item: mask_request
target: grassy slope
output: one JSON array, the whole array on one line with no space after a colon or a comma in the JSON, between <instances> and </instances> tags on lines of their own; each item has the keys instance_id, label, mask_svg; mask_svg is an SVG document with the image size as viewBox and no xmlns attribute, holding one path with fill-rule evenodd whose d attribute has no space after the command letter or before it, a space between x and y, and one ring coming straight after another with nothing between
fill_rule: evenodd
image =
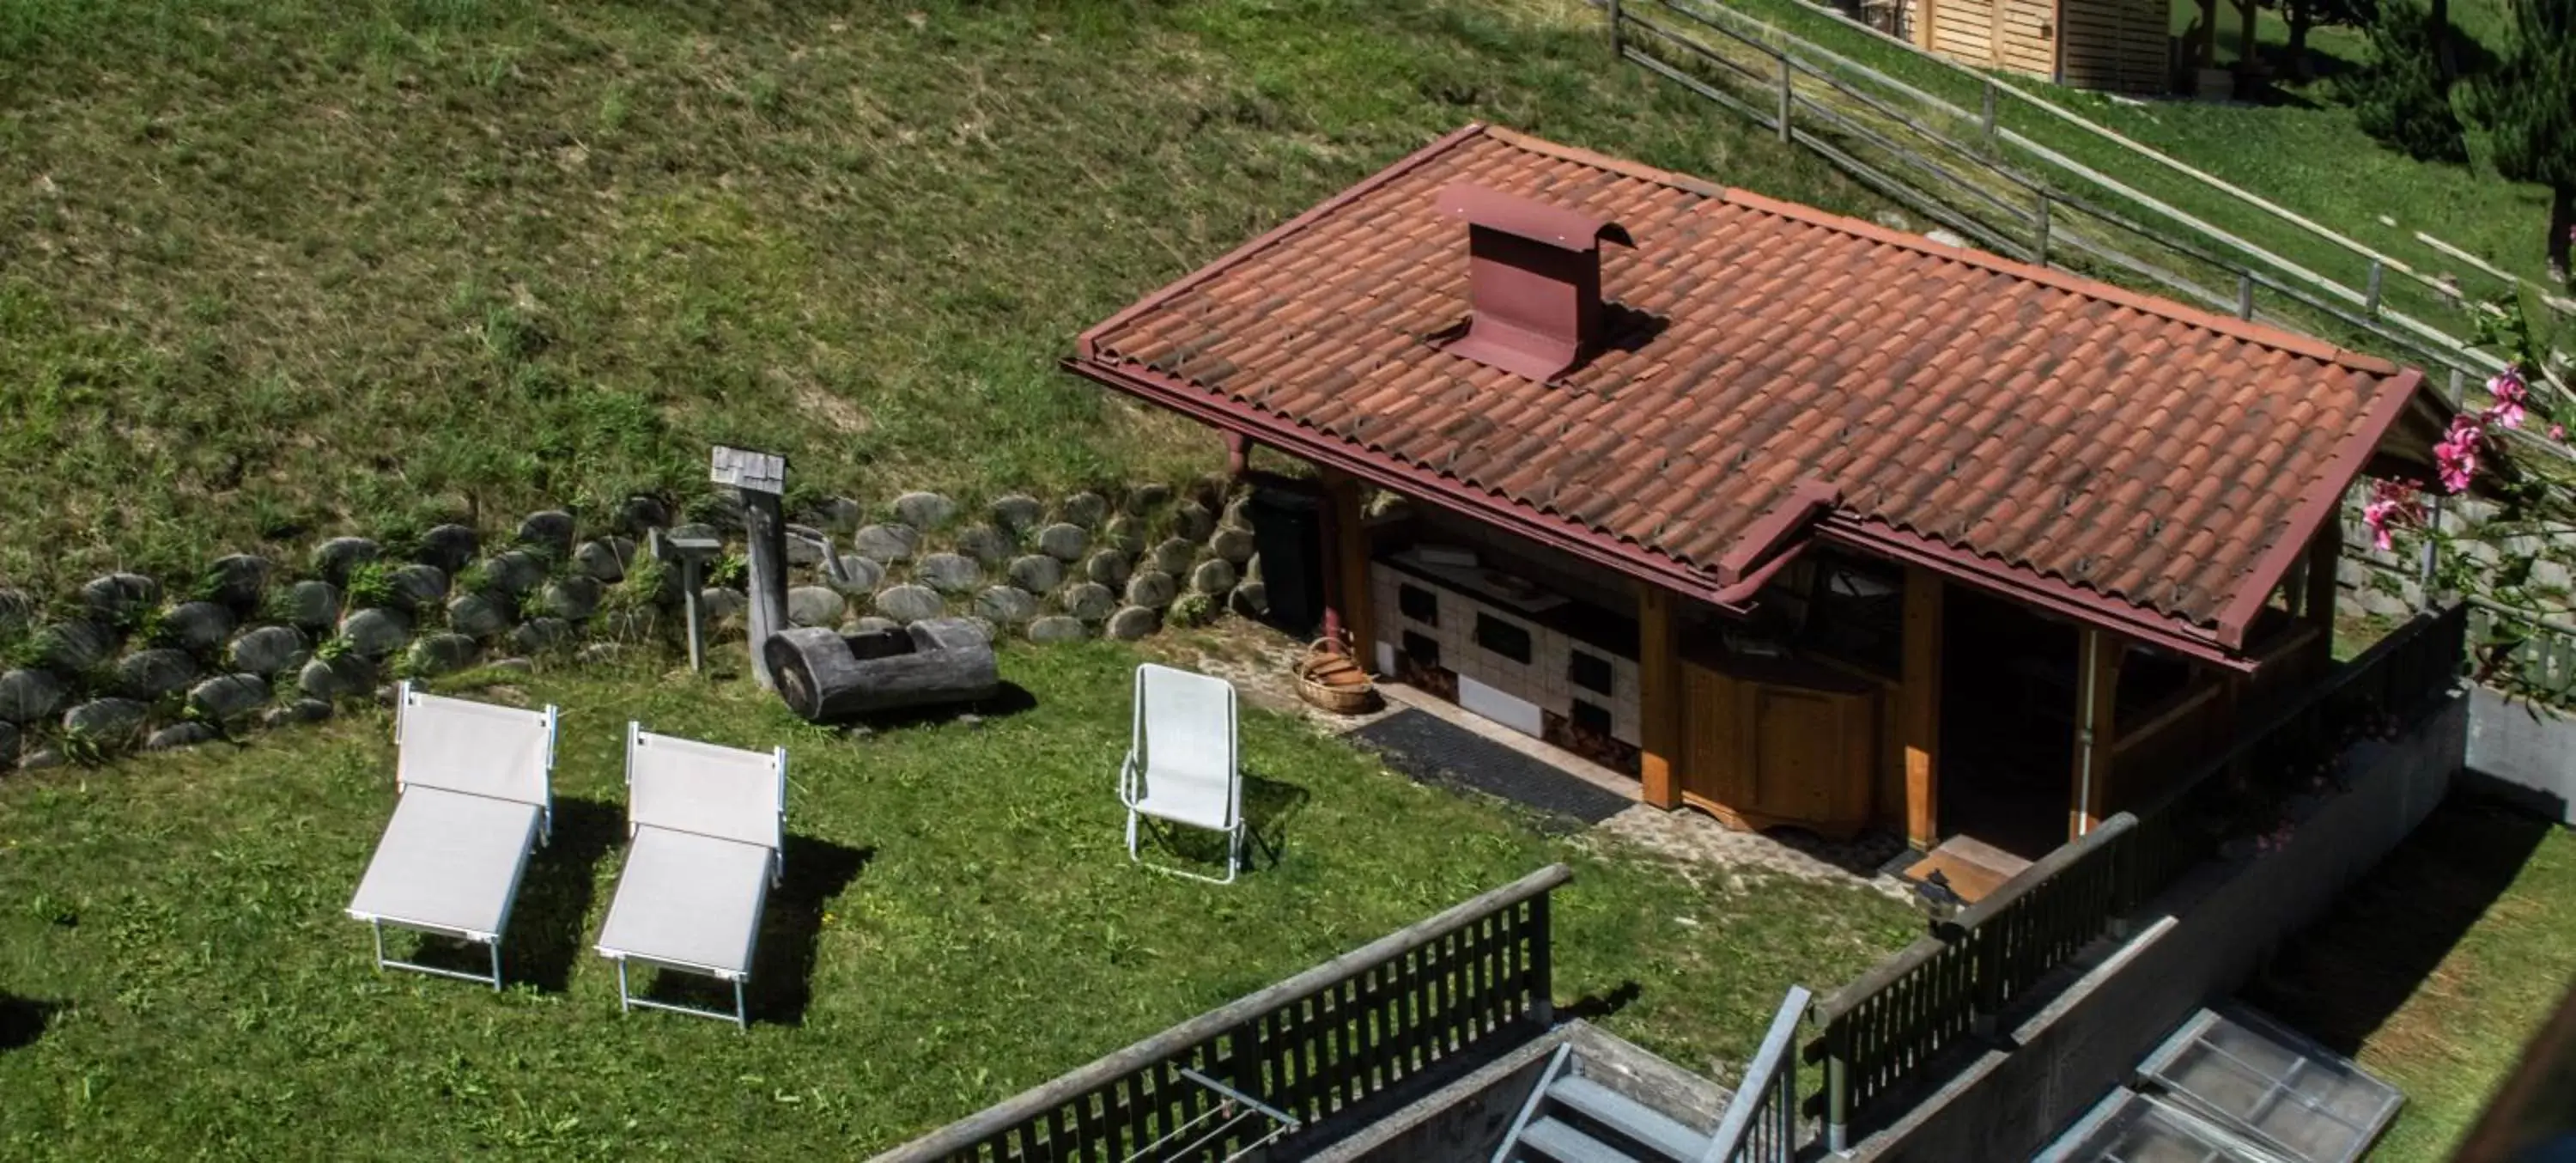
<instances>
[{"instance_id":1,"label":"grassy slope","mask_svg":"<svg viewBox=\"0 0 2576 1163\"><path fill-rule=\"evenodd\" d=\"M1634 995L1606 1024L1694 1069L1748 1057L1786 984L1835 985L1913 935L1907 909L1873 893L1753 875L1693 884L1655 864L1604 861L1532 831L1500 808L1411 784L1291 719L1248 711L1244 728L1256 810L1305 796L1284 820L1284 856L1222 890L1133 870L1122 853L1113 771L1125 742L1127 648L1100 645L1006 654L1004 672L1033 691L1035 709L982 723L898 727L860 742L801 727L746 683L597 673L539 676L525 695L563 704L557 846L531 877L513 928L519 984L498 997L471 985L371 971L365 929L340 915L390 804L388 723L376 715L207 752L0 782L0 984L59 1009L43 1037L0 1058L0 1158L447 1158L503 1148L542 1149L547 1157L851 1158L953 1118L1555 859L1578 870L1559 906L1558 999ZM613 968L589 952L614 880L622 724L632 715L653 728L747 746L786 742L791 756L789 887L772 907L760 983L776 1016L811 982L801 1023L732 1028L659 1014L618 1015ZM798 916L820 918L808 967Z\"/></svg>"},{"instance_id":2,"label":"grassy slope","mask_svg":"<svg viewBox=\"0 0 2576 1163\"><path fill-rule=\"evenodd\" d=\"M401 529L477 508L490 518L548 500L609 500L632 488L692 488L709 441L742 441L791 453L801 487L880 500L897 484L980 494L1213 467L1211 442L1185 423L1116 403L1052 370L1078 328L1468 119L1483 118L1833 208L1856 206L1851 188L1635 72L1611 67L1595 21L1569 0L1205 0L1195 3L824 4L790 0L549 5L529 0L234 0L179 6L148 0L25 0L0 10L0 296L1 581L54 589L111 564L171 570L302 531Z\"/></svg>"},{"instance_id":3,"label":"grassy slope","mask_svg":"<svg viewBox=\"0 0 2576 1163\"><path fill-rule=\"evenodd\" d=\"M2390 1163L2427 1163L2447 1157L2531 1037L2576 980L2576 835L2491 802L2455 797L2341 902L2333 914L2292 945L2252 990L2252 999L2326 1041L2407 1094L2407 1105L2372 1158Z\"/></svg>"}]
</instances>

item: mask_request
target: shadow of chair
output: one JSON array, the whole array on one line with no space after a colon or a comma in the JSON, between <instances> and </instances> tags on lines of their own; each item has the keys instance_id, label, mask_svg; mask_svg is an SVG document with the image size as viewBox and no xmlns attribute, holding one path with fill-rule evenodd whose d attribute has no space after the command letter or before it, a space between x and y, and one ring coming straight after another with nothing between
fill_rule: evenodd
<instances>
[{"instance_id":1,"label":"shadow of chair","mask_svg":"<svg viewBox=\"0 0 2576 1163\"><path fill-rule=\"evenodd\" d=\"M1311 799L1311 794L1301 786L1246 771L1243 775L1242 807L1245 824L1244 873L1280 865L1290 825ZM1224 833L1142 817L1144 839L1175 858L1222 872L1228 842Z\"/></svg>"},{"instance_id":2,"label":"shadow of chair","mask_svg":"<svg viewBox=\"0 0 2576 1163\"><path fill-rule=\"evenodd\" d=\"M32 1044L44 1034L54 1014L64 1008L63 1003L0 993L0 1053L16 1050Z\"/></svg>"},{"instance_id":3,"label":"shadow of chair","mask_svg":"<svg viewBox=\"0 0 2576 1163\"><path fill-rule=\"evenodd\" d=\"M599 800L559 799L554 803L551 838L533 852L512 907L502 946L502 969L504 985L529 985L545 993L563 993L568 987L572 969L583 953L587 936L584 927L597 893L596 870L608 852L624 841L624 810ZM488 972L489 954L485 946L422 933L410 959L432 967L477 974Z\"/></svg>"}]
</instances>

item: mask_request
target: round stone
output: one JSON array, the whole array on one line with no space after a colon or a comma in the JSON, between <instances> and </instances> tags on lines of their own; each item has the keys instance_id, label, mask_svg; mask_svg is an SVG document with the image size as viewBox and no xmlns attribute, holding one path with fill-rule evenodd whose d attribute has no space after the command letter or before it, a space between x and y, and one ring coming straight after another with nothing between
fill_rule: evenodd
<instances>
[{"instance_id":1,"label":"round stone","mask_svg":"<svg viewBox=\"0 0 2576 1163\"><path fill-rule=\"evenodd\" d=\"M1186 575L1197 556L1198 546L1194 542L1173 537L1162 542L1155 547L1151 555L1152 568L1176 576Z\"/></svg>"},{"instance_id":2,"label":"round stone","mask_svg":"<svg viewBox=\"0 0 2576 1163\"><path fill-rule=\"evenodd\" d=\"M23 591L7 588L0 588L0 636L11 635L22 631L33 622L36 612L36 605Z\"/></svg>"},{"instance_id":3,"label":"round stone","mask_svg":"<svg viewBox=\"0 0 2576 1163\"><path fill-rule=\"evenodd\" d=\"M29 772L64 767L70 760L59 747L41 746L24 752L18 761L18 769L23 772Z\"/></svg>"},{"instance_id":4,"label":"round stone","mask_svg":"<svg viewBox=\"0 0 2576 1163\"><path fill-rule=\"evenodd\" d=\"M700 596L701 614L710 623L746 616L748 606L748 596L742 590L727 587L712 587L702 589Z\"/></svg>"},{"instance_id":5,"label":"round stone","mask_svg":"<svg viewBox=\"0 0 2576 1163\"><path fill-rule=\"evenodd\" d=\"M62 728L69 735L89 741L106 748L119 748L131 744L139 736L148 716L148 706L132 699L110 697L94 700L72 707L63 717Z\"/></svg>"},{"instance_id":6,"label":"round stone","mask_svg":"<svg viewBox=\"0 0 2576 1163\"><path fill-rule=\"evenodd\" d=\"M312 568L324 580L335 586L345 586L351 572L359 565L377 560L381 555L381 547L372 539L350 536L330 538L313 549Z\"/></svg>"},{"instance_id":7,"label":"round stone","mask_svg":"<svg viewBox=\"0 0 2576 1163\"><path fill-rule=\"evenodd\" d=\"M438 566L416 562L393 570L386 579L393 604L406 611L434 610L446 599L449 587L449 576Z\"/></svg>"},{"instance_id":8,"label":"round stone","mask_svg":"<svg viewBox=\"0 0 2576 1163\"><path fill-rule=\"evenodd\" d=\"M856 618L849 625L849 632L859 634L880 633L887 630L900 629L901 625L892 619L870 615Z\"/></svg>"},{"instance_id":9,"label":"round stone","mask_svg":"<svg viewBox=\"0 0 2576 1163\"><path fill-rule=\"evenodd\" d=\"M1228 502L1224 508L1222 523L1226 528L1249 529L1253 526L1251 496L1248 492Z\"/></svg>"},{"instance_id":10,"label":"round stone","mask_svg":"<svg viewBox=\"0 0 2576 1163\"><path fill-rule=\"evenodd\" d=\"M872 601L873 608L883 616L906 624L917 621L944 616L946 612L946 603L939 593L920 585L899 584L876 593Z\"/></svg>"},{"instance_id":11,"label":"round stone","mask_svg":"<svg viewBox=\"0 0 2576 1163\"><path fill-rule=\"evenodd\" d=\"M1094 583L1109 586L1123 586L1132 574L1130 557L1114 549L1103 549L1093 553L1085 560L1084 569L1085 576Z\"/></svg>"},{"instance_id":12,"label":"round stone","mask_svg":"<svg viewBox=\"0 0 2576 1163\"><path fill-rule=\"evenodd\" d=\"M1212 559L1202 563L1189 574L1191 589L1201 594L1213 596L1223 595L1235 587L1238 581L1233 565L1221 559Z\"/></svg>"},{"instance_id":13,"label":"round stone","mask_svg":"<svg viewBox=\"0 0 2576 1163\"><path fill-rule=\"evenodd\" d=\"M1037 529L1044 522L1044 505L1035 498L1022 494L1009 494L994 500L990 506L990 516L995 525L1012 533L1025 535Z\"/></svg>"},{"instance_id":14,"label":"round stone","mask_svg":"<svg viewBox=\"0 0 2576 1163\"><path fill-rule=\"evenodd\" d=\"M1041 595L1052 592L1063 582L1064 566L1056 557L1039 554L1017 557L1008 564L1006 572L1011 584L1025 591Z\"/></svg>"},{"instance_id":15,"label":"round stone","mask_svg":"<svg viewBox=\"0 0 2576 1163\"><path fill-rule=\"evenodd\" d=\"M1110 519L1102 529L1102 542L1132 556L1139 555L1146 551L1145 526L1142 520L1133 516L1121 515Z\"/></svg>"},{"instance_id":16,"label":"round stone","mask_svg":"<svg viewBox=\"0 0 2576 1163\"><path fill-rule=\"evenodd\" d=\"M327 581L305 580L294 583L286 592L283 614L292 626L311 631L324 631L335 625L340 615L341 597L338 588Z\"/></svg>"},{"instance_id":17,"label":"round stone","mask_svg":"<svg viewBox=\"0 0 2576 1163\"><path fill-rule=\"evenodd\" d=\"M584 542L574 550L573 562L577 569L603 583L614 584L624 580L630 562L634 559L635 543L623 536Z\"/></svg>"},{"instance_id":18,"label":"round stone","mask_svg":"<svg viewBox=\"0 0 2576 1163\"><path fill-rule=\"evenodd\" d=\"M639 537L654 529L667 527L671 521L671 510L659 498L639 494L628 498L619 505L617 516L618 527L627 533Z\"/></svg>"},{"instance_id":19,"label":"round stone","mask_svg":"<svg viewBox=\"0 0 2576 1163\"><path fill-rule=\"evenodd\" d=\"M329 701L359 696L372 690L376 681L376 668L370 661L353 653L345 653L331 658L315 658L305 663L297 675L297 690L314 699Z\"/></svg>"},{"instance_id":20,"label":"round stone","mask_svg":"<svg viewBox=\"0 0 2576 1163\"><path fill-rule=\"evenodd\" d=\"M20 752L20 732L14 724L0 722L0 771L12 767L17 763Z\"/></svg>"},{"instance_id":21,"label":"round stone","mask_svg":"<svg viewBox=\"0 0 2576 1163\"><path fill-rule=\"evenodd\" d=\"M414 557L417 562L433 566L451 575L463 569L472 562L479 549L479 537L473 528L453 523L435 526L422 534Z\"/></svg>"},{"instance_id":22,"label":"round stone","mask_svg":"<svg viewBox=\"0 0 2576 1163\"><path fill-rule=\"evenodd\" d=\"M1126 586L1125 596L1127 605L1147 607L1159 610L1169 605L1178 595L1178 584L1171 575L1157 570L1145 570L1135 574Z\"/></svg>"},{"instance_id":23,"label":"round stone","mask_svg":"<svg viewBox=\"0 0 2576 1163\"><path fill-rule=\"evenodd\" d=\"M914 579L944 594L962 594L970 592L981 583L983 576L982 568L972 559L954 553L938 553L925 556L912 569Z\"/></svg>"},{"instance_id":24,"label":"round stone","mask_svg":"<svg viewBox=\"0 0 2576 1163\"><path fill-rule=\"evenodd\" d=\"M903 523L920 530L934 530L945 527L956 515L958 507L952 499L937 493L918 491L901 494L893 501L892 508L897 518Z\"/></svg>"},{"instance_id":25,"label":"round stone","mask_svg":"<svg viewBox=\"0 0 2576 1163\"><path fill-rule=\"evenodd\" d=\"M332 705L326 701L308 697L297 699L283 706L272 708L263 715L261 720L263 727L274 728L291 725L315 723L327 720L332 715Z\"/></svg>"},{"instance_id":26,"label":"round stone","mask_svg":"<svg viewBox=\"0 0 2576 1163\"><path fill-rule=\"evenodd\" d=\"M547 583L541 599L542 607L556 617L574 621L586 619L595 613L604 595L604 588L597 579L584 574L571 574Z\"/></svg>"},{"instance_id":27,"label":"round stone","mask_svg":"<svg viewBox=\"0 0 2576 1163\"><path fill-rule=\"evenodd\" d=\"M1173 509L1174 530L1177 536L1192 541L1203 541L1211 535L1216 525L1216 517L1206 506L1194 500L1184 500Z\"/></svg>"},{"instance_id":28,"label":"round stone","mask_svg":"<svg viewBox=\"0 0 2576 1163\"><path fill-rule=\"evenodd\" d=\"M341 624L340 637L350 652L370 658L382 658L402 648L409 639L411 627L404 616L394 611L381 608L372 608L355 612Z\"/></svg>"},{"instance_id":29,"label":"round stone","mask_svg":"<svg viewBox=\"0 0 2576 1163\"><path fill-rule=\"evenodd\" d=\"M544 582L547 571L544 562L533 554L520 550L509 550L485 559L481 566L484 588L514 602L533 592Z\"/></svg>"},{"instance_id":30,"label":"round stone","mask_svg":"<svg viewBox=\"0 0 2576 1163\"><path fill-rule=\"evenodd\" d=\"M976 615L1000 625L1020 625L1036 617L1038 610L1038 600L1025 591L1007 586L992 586L977 594L974 605Z\"/></svg>"},{"instance_id":31,"label":"round stone","mask_svg":"<svg viewBox=\"0 0 2576 1163\"><path fill-rule=\"evenodd\" d=\"M1083 491L1068 495L1059 505L1059 512L1063 520L1087 530L1097 528L1109 511L1108 501L1097 492Z\"/></svg>"},{"instance_id":32,"label":"round stone","mask_svg":"<svg viewBox=\"0 0 2576 1163\"><path fill-rule=\"evenodd\" d=\"M515 622L512 610L490 597L476 592L459 596L447 605L447 620L451 630L477 639L494 637L507 631Z\"/></svg>"},{"instance_id":33,"label":"round stone","mask_svg":"<svg viewBox=\"0 0 2576 1163\"><path fill-rule=\"evenodd\" d=\"M215 722L230 722L245 716L267 705L272 697L269 685L261 676L247 674L231 674L208 679L190 690L187 697L188 705L202 718Z\"/></svg>"},{"instance_id":34,"label":"round stone","mask_svg":"<svg viewBox=\"0 0 2576 1163\"><path fill-rule=\"evenodd\" d=\"M1248 618L1258 619L1267 615L1268 611L1266 584L1258 580L1248 580L1237 585L1229 596L1229 605L1236 613Z\"/></svg>"},{"instance_id":35,"label":"round stone","mask_svg":"<svg viewBox=\"0 0 2576 1163\"><path fill-rule=\"evenodd\" d=\"M1058 523L1045 527L1038 535L1038 546L1041 552L1060 561L1070 563L1080 560L1089 547L1089 534L1083 527L1068 523Z\"/></svg>"},{"instance_id":36,"label":"round stone","mask_svg":"<svg viewBox=\"0 0 2576 1163\"><path fill-rule=\"evenodd\" d=\"M959 552L974 559L988 567L1001 565L1014 555L1016 548L1013 538L996 527L984 525L966 527L957 534L956 543Z\"/></svg>"},{"instance_id":37,"label":"round stone","mask_svg":"<svg viewBox=\"0 0 2576 1163\"><path fill-rule=\"evenodd\" d=\"M251 629L233 640L229 653L230 664L235 671L272 676L293 666L306 649L305 635L290 626L269 625Z\"/></svg>"},{"instance_id":38,"label":"round stone","mask_svg":"<svg viewBox=\"0 0 2576 1163\"><path fill-rule=\"evenodd\" d=\"M220 734L213 727L201 722L181 722L160 729L150 734L139 748L147 753L181 749L197 746L220 739Z\"/></svg>"},{"instance_id":39,"label":"round stone","mask_svg":"<svg viewBox=\"0 0 2576 1163\"><path fill-rule=\"evenodd\" d=\"M246 612L256 609L270 573L270 564L263 558L245 554L233 554L218 559L208 567L204 581L204 590L208 598L238 612Z\"/></svg>"},{"instance_id":40,"label":"round stone","mask_svg":"<svg viewBox=\"0 0 2576 1163\"><path fill-rule=\"evenodd\" d=\"M533 674L535 669L533 660L525 657L504 657L487 662L482 668L488 672L521 675Z\"/></svg>"},{"instance_id":41,"label":"round stone","mask_svg":"<svg viewBox=\"0 0 2576 1163\"><path fill-rule=\"evenodd\" d=\"M19 723L35 722L52 715L69 694L63 681L51 673L40 669L22 668L0 673L0 722Z\"/></svg>"},{"instance_id":42,"label":"round stone","mask_svg":"<svg viewBox=\"0 0 2576 1163\"><path fill-rule=\"evenodd\" d=\"M823 549L819 541L791 535L785 541L784 547L787 564L792 567L811 567L821 565L823 558Z\"/></svg>"},{"instance_id":43,"label":"round stone","mask_svg":"<svg viewBox=\"0 0 2576 1163\"><path fill-rule=\"evenodd\" d=\"M1169 486L1158 482L1149 482L1136 485L1129 490L1126 507L1128 513L1143 517L1171 500L1172 490Z\"/></svg>"},{"instance_id":44,"label":"round stone","mask_svg":"<svg viewBox=\"0 0 2576 1163\"><path fill-rule=\"evenodd\" d=\"M515 654L537 655L560 646L573 638L573 628L569 622L559 617L536 617L521 625L512 633L510 641Z\"/></svg>"},{"instance_id":45,"label":"round stone","mask_svg":"<svg viewBox=\"0 0 2576 1163\"><path fill-rule=\"evenodd\" d=\"M531 514L520 523L516 533L516 541L532 546L559 560L570 552L577 525L572 515L561 510L547 510Z\"/></svg>"},{"instance_id":46,"label":"round stone","mask_svg":"<svg viewBox=\"0 0 2576 1163\"><path fill-rule=\"evenodd\" d=\"M836 535L846 536L857 528L864 518L864 508L857 500L843 496L834 496L816 501L801 514L801 522Z\"/></svg>"},{"instance_id":47,"label":"round stone","mask_svg":"<svg viewBox=\"0 0 2576 1163\"><path fill-rule=\"evenodd\" d=\"M1218 557L1237 565L1242 565L1250 561L1257 549L1253 534L1247 530L1228 527L1219 529L1210 537L1209 546Z\"/></svg>"},{"instance_id":48,"label":"round stone","mask_svg":"<svg viewBox=\"0 0 2576 1163\"><path fill-rule=\"evenodd\" d=\"M36 638L38 660L48 667L61 673L73 675L85 674L106 663L115 649L117 636L108 628L87 620L71 620L52 625L39 632Z\"/></svg>"},{"instance_id":49,"label":"round stone","mask_svg":"<svg viewBox=\"0 0 2576 1163\"><path fill-rule=\"evenodd\" d=\"M1151 634L1159 627L1160 615L1155 609L1131 605L1118 610L1108 619L1105 629L1106 636L1114 639L1128 641L1138 640Z\"/></svg>"},{"instance_id":50,"label":"round stone","mask_svg":"<svg viewBox=\"0 0 2576 1163\"><path fill-rule=\"evenodd\" d=\"M1029 641L1042 644L1051 644L1078 641L1088 638L1088 627L1078 618L1062 615L1050 615L1034 619L1028 625L1025 633Z\"/></svg>"},{"instance_id":51,"label":"round stone","mask_svg":"<svg viewBox=\"0 0 2576 1163\"><path fill-rule=\"evenodd\" d=\"M900 524L876 524L861 528L852 537L852 547L860 555L889 563L909 560L919 546L920 535L916 527Z\"/></svg>"},{"instance_id":52,"label":"round stone","mask_svg":"<svg viewBox=\"0 0 2576 1163\"><path fill-rule=\"evenodd\" d=\"M191 601L174 606L163 615L162 626L168 639L184 649L201 654L210 654L222 647L234 628L235 622L230 609L211 601Z\"/></svg>"},{"instance_id":53,"label":"round stone","mask_svg":"<svg viewBox=\"0 0 2576 1163\"><path fill-rule=\"evenodd\" d=\"M96 577L80 587L79 596L91 617L111 625L131 626L144 611L160 602L161 588L154 579L138 574L119 572Z\"/></svg>"},{"instance_id":54,"label":"round stone","mask_svg":"<svg viewBox=\"0 0 2576 1163\"><path fill-rule=\"evenodd\" d=\"M1118 606L1117 596L1107 585L1091 582L1083 582L1070 587L1061 594L1059 603L1065 613L1085 622L1094 623L1106 620Z\"/></svg>"},{"instance_id":55,"label":"round stone","mask_svg":"<svg viewBox=\"0 0 2576 1163\"><path fill-rule=\"evenodd\" d=\"M842 594L832 589L819 586L800 586L789 589L786 596L786 617L793 626L836 628L846 614L846 602Z\"/></svg>"},{"instance_id":56,"label":"round stone","mask_svg":"<svg viewBox=\"0 0 2576 1163\"><path fill-rule=\"evenodd\" d=\"M828 583L854 596L873 592L884 581L885 567L874 559L855 554L846 554L839 557L840 575Z\"/></svg>"},{"instance_id":57,"label":"round stone","mask_svg":"<svg viewBox=\"0 0 2576 1163\"><path fill-rule=\"evenodd\" d=\"M192 658L184 651L166 648L138 651L118 661L116 668L116 689L127 696L148 701L184 690L197 675L197 668Z\"/></svg>"},{"instance_id":58,"label":"round stone","mask_svg":"<svg viewBox=\"0 0 2576 1163\"><path fill-rule=\"evenodd\" d=\"M476 640L461 633L443 632L425 636L413 644L408 654L408 664L415 673L432 676L451 673L471 667L479 658L480 648Z\"/></svg>"}]
</instances>

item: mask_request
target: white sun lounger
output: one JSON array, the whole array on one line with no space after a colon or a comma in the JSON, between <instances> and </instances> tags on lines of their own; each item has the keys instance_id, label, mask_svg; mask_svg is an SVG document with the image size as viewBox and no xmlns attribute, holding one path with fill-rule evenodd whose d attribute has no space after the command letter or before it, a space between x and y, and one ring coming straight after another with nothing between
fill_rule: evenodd
<instances>
[{"instance_id":1,"label":"white sun lounger","mask_svg":"<svg viewBox=\"0 0 2576 1163\"><path fill-rule=\"evenodd\" d=\"M1240 866L1245 833L1237 752L1236 691L1226 680L1150 663L1138 666L1134 681L1132 743L1120 774L1119 796L1128 810L1127 845L1131 860L1156 870L1221 884L1233 882ZM1223 879L1144 861L1139 852L1139 824L1145 817L1226 833L1227 863Z\"/></svg>"},{"instance_id":2,"label":"white sun lounger","mask_svg":"<svg viewBox=\"0 0 2576 1163\"><path fill-rule=\"evenodd\" d=\"M557 724L557 709L526 710L416 692L405 682L397 699L397 805L347 911L374 931L376 965L487 983L497 990L501 983L501 938L533 846L551 835L550 775ZM491 973L485 976L385 957L383 933L387 925L458 938L490 947Z\"/></svg>"},{"instance_id":3,"label":"white sun lounger","mask_svg":"<svg viewBox=\"0 0 2576 1163\"><path fill-rule=\"evenodd\" d=\"M786 751L753 752L650 733L630 722L627 751L630 850L596 948L617 962L622 1010L640 1006L748 1023L743 990L750 974L766 893L783 874L782 849L786 778ZM630 961L711 976L732 984L735 1004L732 1014L634 997L627 978Z\"/></svg>"}]
</instances>

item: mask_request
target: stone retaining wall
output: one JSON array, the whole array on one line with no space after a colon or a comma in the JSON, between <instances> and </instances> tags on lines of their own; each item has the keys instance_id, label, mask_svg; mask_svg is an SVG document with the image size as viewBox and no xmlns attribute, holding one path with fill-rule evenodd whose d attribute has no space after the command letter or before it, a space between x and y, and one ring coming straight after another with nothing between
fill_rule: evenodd
<instances>
[{"instance_id":1,"label":"stone retaining wall","mask_svg":"<svg viewBox=\"0 0 2576 1163\"><path fill-rule=\"evenodd\" d=\"M635 496L608 513L537 512L502 531L446 523L403 538L334 537L310 546L294 562L238 553L215 560L195 579L108 573L51 600L0 587L0 772L194 745L257 729L326 719L348 700L385 698L393 681L487 667L526 671L542 659L591 659L629 648L665 649L677 639L682 595L677 573L643 553L652 529L685 529L723 539L729 554L701 595L714 640L740 640L747 602L738 573L743 550L740 505L729 496L704 501L679 524L665 500ZM936 493L907 492L873 508L849 497L826 498L788 516L831 540L836 564L808 542L791 538L788 613L793 624L866 630L958 613L982 620L995 634L1044 643L1103 637L1138 639L1163 627L1267 610L1245 506L1218 478L1178 486L1156 483L1045 500L1009 494L977 509Z\"/></svg>"}]
</instances>

